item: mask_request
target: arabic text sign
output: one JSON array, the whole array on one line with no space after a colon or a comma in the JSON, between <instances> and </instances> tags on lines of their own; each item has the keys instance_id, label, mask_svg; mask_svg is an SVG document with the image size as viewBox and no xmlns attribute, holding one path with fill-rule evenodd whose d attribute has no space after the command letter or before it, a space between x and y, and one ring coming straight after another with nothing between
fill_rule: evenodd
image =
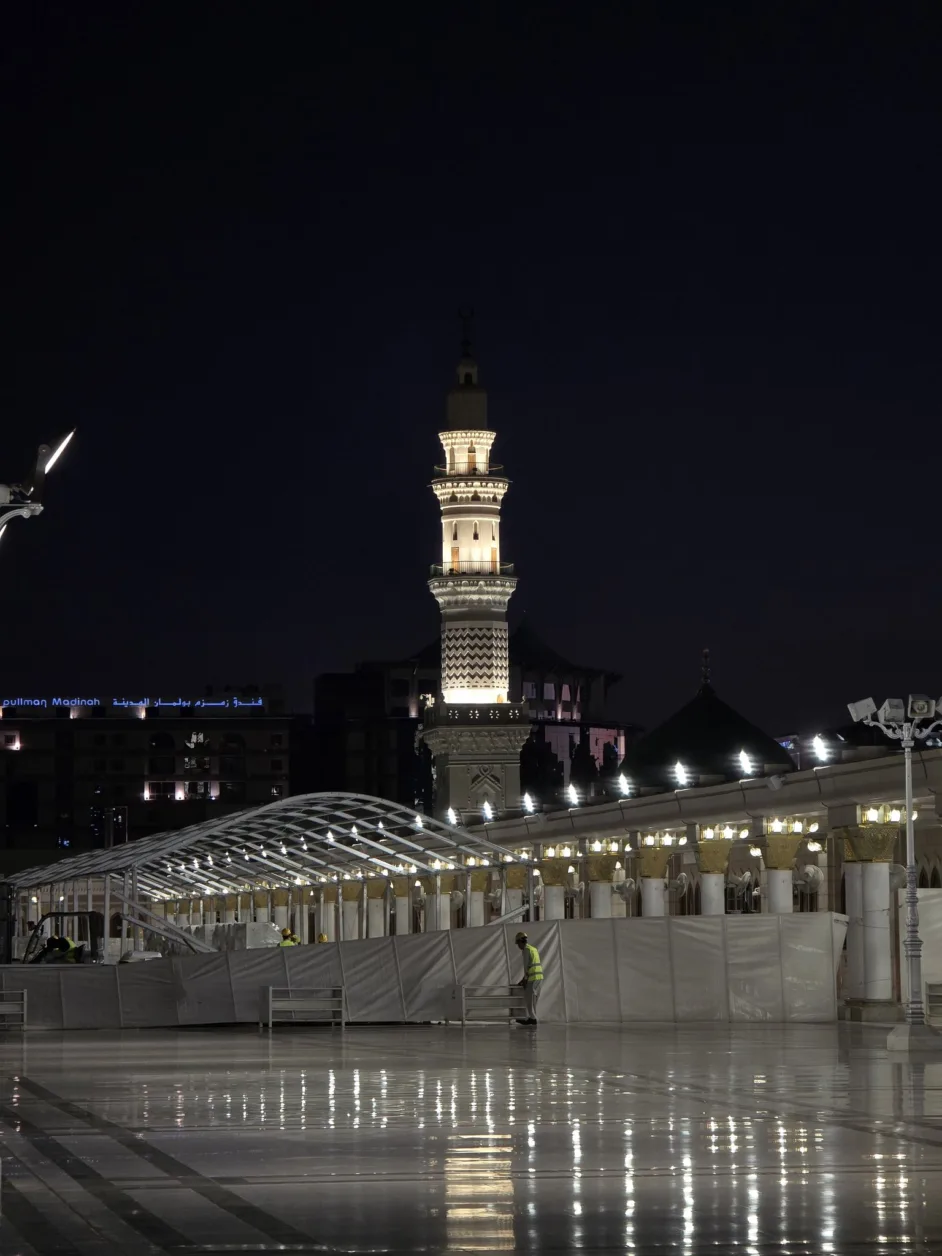
<instances>
[{"instance_id":1,"label":"arabic text sign","mask_svg":"<svg viewBox=\"0 0 942 1256\"><path fill-rule=\"evenodd\" d=\"M4 708L74 708L78 707L95 708L108 706L122 708L189 708L193 709L210 708L230 709L241 708L261 708L265 700L261 697L245 700L236 697L219 699L204 698L192 699L177 698L173 700L147 697L138 699L116 698L108 700L86 697L20 697L0 699L0 705Z\"/></svg>"}]
</instances>

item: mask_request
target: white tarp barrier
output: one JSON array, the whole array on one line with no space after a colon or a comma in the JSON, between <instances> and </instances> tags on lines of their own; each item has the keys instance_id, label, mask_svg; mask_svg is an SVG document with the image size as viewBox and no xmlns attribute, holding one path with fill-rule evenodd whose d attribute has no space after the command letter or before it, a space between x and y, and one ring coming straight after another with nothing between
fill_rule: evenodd
<instances>
[{"instance_id":1,"label":"white tarp barrier","mask_svg":"<svg viewBox=\"0 0 942 1256\"><path fill-rule=\"evenodd\" d=\"M257 1022L259 989L268 986L295 989L344 985L350 1021L395 1023L440 1020L455 1014L454 990L461 985L504 985L521 979L522 959L512 940L519 926L508 925L295 947L236 950L112 966L7 966L0 969L0 989L28 991L30 1028L120 1028ZM827 1021L837 1019L836 972L848 918L825 912L777 916L676 917L549 922L528 926L527 932L540 951L546 977L539 1007L541 1020L559 1022Z\"/></svg>"}]
</instances>

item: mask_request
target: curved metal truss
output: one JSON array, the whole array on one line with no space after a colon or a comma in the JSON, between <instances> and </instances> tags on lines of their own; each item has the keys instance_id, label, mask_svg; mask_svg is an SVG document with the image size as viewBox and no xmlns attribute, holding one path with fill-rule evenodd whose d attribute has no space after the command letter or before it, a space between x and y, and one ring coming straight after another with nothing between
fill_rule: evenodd
<instances>
[{"instance_id":1,"label":"curved metal truss","mask_svg":"<svg viewBox=\"0 0 942 1256\"><path fill-rule=\"evenodd\" d=\"M384 799L350 793L318 793L291 797L262 807L65 859L52 865L27 869L9 879L19 890L127 872L136 872L139 889L157 900L232 893L260 886L314 885L354 877L430 874L460 865L476 866L518 861L512 851L481 836L428 817Z\"/></svg>"}]
</instances>

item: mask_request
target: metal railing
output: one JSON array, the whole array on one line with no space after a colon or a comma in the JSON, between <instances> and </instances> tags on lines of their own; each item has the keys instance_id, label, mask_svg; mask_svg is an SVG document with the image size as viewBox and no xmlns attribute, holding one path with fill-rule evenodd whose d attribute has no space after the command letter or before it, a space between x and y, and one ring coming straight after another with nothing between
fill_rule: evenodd
<instances>
[{"instance_id":1,"label":"metal railing","mask_svg":"<svg viewBox=\"0 0 942 1256\"><path fill-rule=\"evenodd\" d=\"M514 564L492 560L460 560L447 563L432 564L430 568L430 576L439 577L468 574L498 576L514 576Z\"/></svg>"},{"instance_id":2,"label":"metal railing","mask_svg":"<svg viewBox=\"0 0 942 1256\"><path fill-rule=\"evenodd\" d=\"M490 476L501 473L505 470L502 464L488 463L481 464L475 463L457 463L451 466L436 465L435 470L440 477L457 476Z\"/></svg>"}]
</instances>

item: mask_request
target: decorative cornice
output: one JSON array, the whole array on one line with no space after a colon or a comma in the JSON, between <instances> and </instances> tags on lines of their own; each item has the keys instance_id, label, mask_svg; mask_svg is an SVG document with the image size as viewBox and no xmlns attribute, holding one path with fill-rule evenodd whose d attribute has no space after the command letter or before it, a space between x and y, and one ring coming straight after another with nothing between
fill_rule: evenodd
<instances>
[{"instance_id":1,"label":"decorative cornice","mask_svg":"<svg viewBox=\"0 0 942 1256\"><path fill-rule=\"evenodd\" d=\"M500 613L504 613L517 584L516 578L497 575L481 577L475 576L458 575L435 577L428 581L428 586L443 611L459 609L466 607L484 607L493 608Z\"/></svg>"},{"instance_id":2,"label":"decorative cornice","mask_svg":"<svg viewBox=\"0 0 942 1256\"><path fill-rule=\"evenodd\" d=\"M474 726L444 726L425 729L421 735L434 756L445 754L457 756L493 756L497 755L516 756L529 737L530 728L528 723L523 725L512 724L488 727Z\"/></svg>"}]
</instances>

